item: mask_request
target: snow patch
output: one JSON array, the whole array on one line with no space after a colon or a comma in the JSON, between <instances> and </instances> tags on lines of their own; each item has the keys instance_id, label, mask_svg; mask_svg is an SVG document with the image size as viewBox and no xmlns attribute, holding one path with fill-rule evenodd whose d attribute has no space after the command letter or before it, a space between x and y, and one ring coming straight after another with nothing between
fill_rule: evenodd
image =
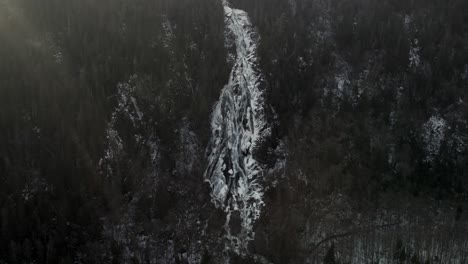
<instances>
[{"instance_id":1,"label":"snow patch","mask_svg":"<svg viewBox=\"0 0 468 264\"><path fill-rule=\"evenodd\" d=\"M423 140L425 144L426 155L426 162L433 162L440 151L441 145L445 137L446 129L446 121L442 117L438 116L432 116L423 126Z\"/></svg>"},{"instance_id":2,"label":"snow patch","mask_svg":"<svg viewBox=\"0 0 468 264\"><path fill-rule=\"evenodd\" d=\"M49 185L44 178L40 177L38 172L33 172L32 175L32 179L28 182L25 185L23 189L21 194L24 201L28 201L33 199L37 194L50 191L49 190Z\"/></svg>"},{"instance_id":3,"label":"snow patch","mask_svg":"<svg viewBox=\"0 0 468 264\"><path fill-rule=\"evenodd\" d=\"M346 74L338 74L340 75L336 75L335 78L336 86L338 90L336 92L336 96L340 98L344 97L343 96L344 90L346 86L349 82L348 78Z\"/></svg>"},{"instance_id":4,"label":"snow patch","mask_svg":"<svg viewBox=\"0 0 468 264\"><path fill-rule=\"evenodd\" d=\"M165 20L162 24L162 25L164 32L164 37L162 41L163 45L166 49L169 49L175 36L172 29L172 26L168 18L165 18Z\"/></svg>"},{"instance_id":5,"label":"snow patch","mask_svg":"<svg viewBox=\"0 0 468 264\"><path fill-rule=\"evenodd\" d=\"M100 167L103 168L108 176L113 175L113 170L111 164L118 157L121 155L124 149L124 144L116 127L119 118L129 119L131 122L134 128L138 127L141 122L143 122L143 114L138 106L135 96L136 85L135 84L137 76L133 74L128 82L117 84L117 105L112 114L111 119L106 130L106 147L104 157L99 162ZM134 139L138 142L141 141L141 135L136 134Z\"/></svg>"},{"instance_id":6,"label":"snow patch","mask_svg":"<svg viewBox=\"0 0 468 264\"><path fill-rule=\"evenodd\" d=\"M420 67L421 63L420 54L421 49L419 45L419 41L418 39L414 39L411 43L409 54L409 62L410 60L409 67L414 70L415 70Z\"/></svg>"},{"instance_id":7,"label":"snow patch","mask_svg":"<svg viewBox=\"0 0 468 264\"><path fill-rule=\"evenodd\" d=\"M468 131L468 122L464 120L463 120L458 116L457 115L458 121L454 124L452 126L452 132L450 136L447 136L447 141L448 147L454 151L455 151L456 155L461 159L466 151L467 148L468 136L465 131Z\"/></svg>"},{"instance_id":8,"label":"snow patch","mask_svg":"<svg viewBox=\"0 0 468 264\"><path fill-rule=\"evenodd\" d=\"M339 55L335 55L336 62L335 67L335 71L336 73L333 78L334 86L324 88L324 96L332 96L336 104L343 100L345 96L350 94L350 89L351 79L350 81L351 68L347 62L342 59Z\"/></svg>"}]
</instances>

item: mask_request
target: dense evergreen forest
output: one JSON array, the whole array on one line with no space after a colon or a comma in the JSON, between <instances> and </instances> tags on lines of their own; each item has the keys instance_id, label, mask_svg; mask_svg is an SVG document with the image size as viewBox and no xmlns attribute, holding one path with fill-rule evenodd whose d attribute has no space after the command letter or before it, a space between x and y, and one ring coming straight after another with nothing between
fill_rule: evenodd
<instances>
[{"instance_id":1,"label":"dense evergreen forest","mask_svg":"<svg viewBox=\"0 0 468 264\"><path fill-rule=\"evenodd\" d=\"M235 36L226 25L230 19L221 0L0 0L0 263L370 263L468 263L468 0L233 0L229 3L249 15L253 27L247 34L257 44L259 85L264 93L271 133L251 152L262 168L264 200L263 211L255 225L255 238L246 242L246 253L227 249L225 232L241 233L242 213L225 214L213 201L210 186L204 176L208 161L207 149L210 144L213 109L230 77L236 56Z\"/></svg>"}]
</instances>

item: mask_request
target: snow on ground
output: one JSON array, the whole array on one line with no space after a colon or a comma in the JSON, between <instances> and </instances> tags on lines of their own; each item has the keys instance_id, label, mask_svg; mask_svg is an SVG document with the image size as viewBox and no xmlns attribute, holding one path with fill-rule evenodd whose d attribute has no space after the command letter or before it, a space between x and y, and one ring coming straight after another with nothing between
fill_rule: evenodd
<instances>
[{"instance_id":1,"label":"snow on ground","mask_svg":"<svg viewBox=\"0 0 468 264\"><path fill-rule=\"evenodd\" d=\"M143 115L138 106L134 95L135 91L135 87L133 83L137 78L136 74L130 78L129 82L118 84L118 95L117 93L118 103L112 114L111 120L107 127L106 146L104 157L99 162L100 166L104 168L107 176L111 176L113 173L112 167L110 164L120 155L124 148L122 139L120 137L116 127L117 120L120 118L126 118L130 120L135 128L138 124L137 123L142 121ZM135 135L137 142L141 135Z\"/></svg>"},{"instance_id":2,"label":"snow on ground","mask_svg":"<svg viewBox=\"0 0 468 264\"><path fill-rule=\"evenodd\" d=\"M115 256L104 250L101 257L113 259L122 263L144 262L143 256L152 260L148 263L171 263L165 256L165 252L160 252L156 250L148 250L155 248L163 248L154 237L143 232L144 228L138 218L137 206L140 201L150 198L158 183L159 164L161 157L159 146L159 141L151 129L145 129L149 115L143 113L144 108L140 108L136 95L137 76L133 75L129 81L118 84L117 89L117 105L114 110L107 128L106 147L104 155L100 161L100 166L104 174L111 179L117 176L117 169L122 162L128 162L128 158L125 154L128 149L137 146L146 156L146 160L150 163L149 168L144 168L147 174L143 175L138 190L130 195L125 195L129 202L120 208L119 220L105 217L101 218L104 238L123 250L121 256ZM166 245L165 249L171 254L172 245ZM129 139L122 135L129 133L135 136ZM162 256L163 260L157 259ZM122 122L126 125L122 127ZM139 156L140 160L144 156Z\"/></svg>"},{"instance_id":3,"label":"snow on ground","mask_svg":"<svg viewBox=\"0 0 468 264\"><path fill-rule=\"evenodd\" d=\"M39 175L39 172L33 171L31 174L31 178L27 181L21 193L23 200L26 202L33 199L37 194L47 192L51 189L52 189L50 185L48 184L46 180Z\"/></svg>"},{"instance_id":4,"label":"snow on ground","mask_svg":"<svg viewBox=\"0 0 468 264\"><path fill-rule=\"evenodd\" d=\"M245 252L248 242L254 238L253 225L260 216L263 200L264 190L259 180L262 176L262 167L252 155L259 141L270 131L265 120L263 93L259 86L261 78L257 68L257 50L256 33L253 28L247 13L241 10L231 8L227 1L223 1L225 15L225 19L228 35L232 34L236 50L235 59L228 83L221 92L220 100L216 105L212 114L212 136L209 151L208 167L205 176L212 188L212 201L227 213L226 228L226 237L230 242L229 247L238 253ZM231 230L231 217L235 211L239 213L241 223L240 232L236 235Z\"/></svg>"},{"instance_id":5,"label":"snow on ground","mask_svg":"<svg viewBox=\"0 0 468 264\"><path fill-rule=\"evenodd\" d=\"M411 45L409 53L409 58L410 62L409 67L412 69L417 69L421 65L420 52L421 49L419 45L419 41L418 39L414 39L411 43Z\"/></svg>"},{"instance_id":6,"label":"snow on ground","mask_svg":"<svg viewBox=\"0 0 468 264\"><path fill-rule=\"evenodd\" d=\"M442 117L438 116L432 116L423 126L423 138L426 148L426 161L433 162L437 155L439 154L442 142L444 140L446 131L446 121Z\"/></svg>"},{"instance_id":7,"label":"snow on ground","mask_svg":"<svg viewBox=\"0 0 468 264\"><path fill-rule=\"evenodd\" d=\"M163 45L166 49L170 49L173 41L175 37L174 32L173 34L172 26L167 16L162 24L162 25L164 32L164 37L162 40Z\"/></svg>"}]
</instances>

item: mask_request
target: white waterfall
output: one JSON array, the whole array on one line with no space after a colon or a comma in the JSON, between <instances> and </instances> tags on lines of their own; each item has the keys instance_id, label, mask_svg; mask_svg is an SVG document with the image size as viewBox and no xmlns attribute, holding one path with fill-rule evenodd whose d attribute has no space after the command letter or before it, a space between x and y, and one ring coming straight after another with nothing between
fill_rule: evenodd
<instances>
[{"instance_id":1,"label":"white waterfall","mask_svg":"<svg viewBox=\"0 0 468 264\"><path fill-rule=\"evenodd\" d=\"M247 13L241 10L231 8L227 1L223 1L227 34L233 37L236 53L234 54L235 60L228 83L223 89L219 100L214 109L211 122L212 136L209 151L208 167L205 176L212 188L212 201L227 213L226 230L226 237L230 242L229 248L239 253L245 252L248 242L254 238L253 225L260 216L263 200L264 191L261 183L262 173L262 167L252 154L258 144L270 131L265 118L265 101L260 85L261 75L257 67L257 38ZM231 217L234 212L238 212L241 223L240 231L236 235L231 231L230 224Z\"/></svg>"}]
</instances>

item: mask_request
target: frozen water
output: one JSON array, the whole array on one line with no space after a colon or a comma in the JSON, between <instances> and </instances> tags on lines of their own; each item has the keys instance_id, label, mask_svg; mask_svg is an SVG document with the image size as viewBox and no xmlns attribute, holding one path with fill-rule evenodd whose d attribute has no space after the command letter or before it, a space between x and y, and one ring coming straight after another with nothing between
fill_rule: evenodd
<instances>
[{"instance_id":1,"label":"frozen water","mask_svg":"<svg viewBox=\"0 0 468 264\"><path fill-rule=\"evenodd\" d=\"M231 242L231 249L239 253L245 252L248 241L254 238L253 225L260 215L263 204L263 197L264 191L260 181L262 174L261 166L254 157L253 153L259 142L269 131L265 117L263 93L259 86L261 77L257 67L257 38L247 13L241 10L231 8L227 1L223 1L227 34L232 35L236 50L234 63L228 83L221 92L220 99L213 110L211 123L212 131L211 146L208 153L209 157L206 178L212 188L212 196L213 202L227 213L227 220L226 227L227 237ZM241 219L241 233L236 235L231 234L229 226L231 212L239 211Z\"/></svg>"}]
</instances>

